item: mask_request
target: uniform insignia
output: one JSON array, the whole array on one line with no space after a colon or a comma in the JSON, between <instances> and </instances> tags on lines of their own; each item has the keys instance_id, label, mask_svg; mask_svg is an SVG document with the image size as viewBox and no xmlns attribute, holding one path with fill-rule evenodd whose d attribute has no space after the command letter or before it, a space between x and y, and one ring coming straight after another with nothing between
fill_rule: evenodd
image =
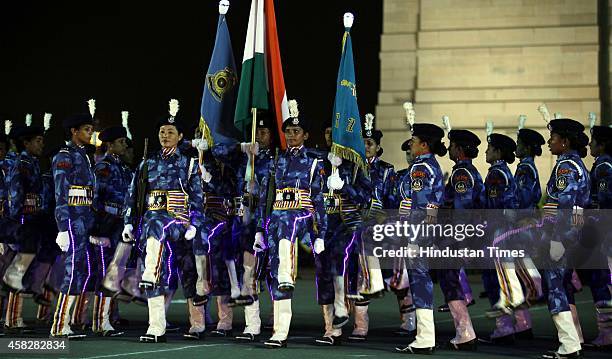
<instances>
[{"instance_id":1,"label":"uniform insignia","mask_svg":"<svg viewBox=\"0 0 612 359\"><path fill-rule=\"evenodd\" d=\"M56 166L59 169L68 169L72 167L71 163L66 161L62 161L57 163Z\"/></svg>"},{"instance_id":2,"label":"uniform insignia","mask_svg":"<svg viewBox=\"0 0 612 359\"><path fill-rule=\"evenodd\" d=\"M562 177L558 177L556 181L556 187L560 190L564 190L567 188L568 182L567 178L564 176L560 176Z\"/></svg>"},{"instance_id":3,"label":"uniform insignia","mask_svg":"<svg viewBox=\"0 0 612 359\"><path fill-rule=\"evenodd\" d=\"M297 118L293 118L292 123L294 125L298 125L299 123L299 119Z\"/></svg>"},{"instance_id":4,"label":"uniform insignia","mask_svg":"<svg viewBox=\"0 0 612 359\"><path fill-rule=\"evenodd\" d=\"M422 190L423 188L423 181L419 178L417 178L412 180L412 186L411 184L412 190L417 192Z\"/></svg>"},{"instance_id":5,"label":"uniform insignia","mask_svg":"<svg viewBox=\"0 0 612 359\"><path fill-rule=\"evenodd\" d=\"M491 198L496 198L498 195L497 188L495 187L491 187L488 191L488 197Z\"/></svg>"},{"instance_id":6,"label":"uniform insignia","mask_svg":"<svg viewBox=\"0 0 612 359\"><path fill-rule=\"evenodd\" d=\"M599 191L602 192L606 192L607 190L607 182L604 180L600 180L598 184Z\"/></svg>"},{"instance_id":7,"label":"uniform insignia","mask_svg":"<svg viewBox=\"0 0 612 359\"><path fill-rule=\"evenodd\" d=\"M104 177L108 177L110 174L110 170L108 168L104 168L99 170L98 170L96 174L99 176Z\"/></svg>"},{"instance_id":8,"label":"uniform insignia","mask_svg":"<svg viewBox=\"0 0 612 359\"><path fill-rule=\"evenodd\" d=\"M366 135L367 137L371 137L372 135L372 131L368 130L367 132L366 130Z\"/></svg>"},{"instance_id":9,"label":"uniform insignia","mask_svg":"<svg viewBox=\"0 0 612 359\"><path fill-rule=\"evenodd\" d=\"M213 96L218 102L222 101L226 93L232 90L235 86L237 81L236 76L232 70L228 68L220 70L213 74L207 74L207 85L210 91Z\"/></svg>"},{"instance_id":10,"label":"uniform insignia","mask_svg":"<svg viewBox=\"0 0 612 359\"><path fill-rule=\"evenodd\" d=\"M259 121L259 126L264 126L264 121L262 120Z\"/></svg>"},{"instance_id":11,"label":"uniform insignia","mask_svg":"<svg viewBox=\"0 0 612 359\"><path fill-rule=\"evenodd\" d=\"M174 117L170 117L168 120L169 123L171 124L175 123L175 119Z\"/></svg>"},{"instance_id":12,"label":"uniform insignia","mask_svg":"<svg viewBox=\"0 0 612 359\"><path fill-rule=\"evenodd\" d=\"M455 181L467 181L469 180L468 176L462 175L457 175L454 177Z\"/></svg>"},{"instance_id":13,"label":"uniform insignia","mask_svg":"<svg viewBox=\"0 0 612 359\"><path fill-rule=\"evenodd\" d=\"M425 178L427 176L425 172L421 171L413 171L411 175L412 178Z\"/></svg>"},{"instance_id":14,"label":"uniform insignia","mask_svg":"<svg viewBox=\"0 0 612 359\"><path fill-rule=\"evenodd\" d=\"M460 181L456 183L454 187L456 192L459 193L463 194L463 193L467 192L467 186L466 182L462 181Z\"/></svg>"},{"instance_id":15,"label":"uniform insignia","mask_svg":"<svg viewBox=\"0 0 612 359\"><path fill-rule=\"evenodd\" d=\"M573 172L573 170L568 168L562 168L557 171L557 175L564 175L569 174Z\"/></svg>"}]
</instances>

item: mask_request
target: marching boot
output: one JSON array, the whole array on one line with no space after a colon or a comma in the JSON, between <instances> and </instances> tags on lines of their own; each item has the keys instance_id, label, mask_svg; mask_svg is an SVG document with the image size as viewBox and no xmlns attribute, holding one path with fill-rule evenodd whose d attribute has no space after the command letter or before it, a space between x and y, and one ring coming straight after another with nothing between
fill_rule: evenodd
<instances>
[{"instance_id":1,"label":"marching boot","mask_svg":"<svg viewBox=\"0 0 612 359\"><path fill-rule=\"evenodd\" d=\"M403 298L397 297L401 322L400 328L397 334L403 336L416 335L416 318L415 307L413 303L412 295L408 287L408 290Z\"/></svg>"},{"instance_id":2,"label":"marching boot","mask_svg":"<svg viewBox=\"0 0 612 359\"><path fill-rule=\"evenodd\" d=\"M483 340L483 341L495 344L505 345L509 345L514 344L515 340L514 335L514 330L513 317L509 315L503 315L496 318L495 317L496 327L491 335L490 335L488 340Z\"/></svg>"},{"instance_id":3,"label":"marching boot","mask_svg":"<svg viewBox=\"0 0 612 359\"><path fill-rule=\"evenodd\" d=\"M71 322L71 326L80 330L85 330L87 326L87 313L90 301L91 292L83 292L78 298L75 303L74 309L72 313Z\"/></svg>"},{"instance_id":4,"label":"marching boot","mask_svg":"<svg viewBox=\"0 0 612 359\"><path fill-rule=\"evenodd\" d=\"M233 323L233 311L228 302L230 298L229 296L217 296L218 318L219 318L216 329L211 332L212 336L222 337L226 337L231 335Z\"/></svg>"},{"instance_id":5,"label":"marching boot","mask_svg":"<svg viewBox=\"0 0 612 359\"><path fill-rule=\"evenodd\" d=\"M451 315L452 315L455 327L456 333L455 337L449 341L449 348L456 350L475 350L477 345L477 341L468 310L464 300L455 300L448 303Z\"/></svg>"},{"instance_id":6,"label":"marching boot","mask_svg":"<svg viewBox=\"0 0 612 359\"><path fill-rule=\"evenodd\" d=\"M245 328L242 334L236 336L236 339L240 340L251 341L256 341L259 336L261 332L261 323L259 301L255 300L253 303L244 307L245 323Z\"/></svg>"},{"instance_id":7,"label":"marching boot","mask_svg":"<svg viewBox=\"0 0 612 359\"><path fill-rule=\"evenodd\" d=\"M23 320L22 314L23 306L23 297L20 293L11 291L10 290L9 294L6 313L5 331L10 334L30 334L35 332L32 328L26 326Z\"/></svg>"},{"instance_id":8,"label":"marching boot","mask_svg":"<svg viewBox=\"0 0 612 359\"><path fill-rule=\"evenodd\" d=\"M369 317L368 312L369 300L361 303L356 302L354 306L354 328L351 335L348 338L349 341L358 342L364 342L367 338L369 327Z\"/></svg>"},{"instance_id":9,"label":"marching boot","mask_svg":"<svg viewBox=\"0 0 612 359\"><path fill-rule=\"evenodd\" d=\"M556 352L550 352L543 355L542 358L550 359L555 358L555 359L562 358L578 358L582 357L580 339L576 330L576 327L573 320L571 311L565 311L552 315L552 318L556 328L557 328L558 338L561 344Z\"/></svg>"},{"instance_id":10,"label":"marching boot","mask_svg":"<svg viewBox=\"0 0 612 359\"><path fill-rule=\"evenodd\" d=\"M325 332L323 337L315 339L315 343L319 345L323 345L332 346L340 344L340 338L342 334L342 330L339 328L335 328L333 324L334 318L334 305L327 304L322 306L324 320L325 326Z\"/></svg>"},{"instance_id":11,"label":"marching boot","mask_svg":"<svg viewBox=\"0 0 612 359\"><path fill-rule=\"evenodd\" d=\"M337 329L342 327L347 324L349 320L348 311L346 305L345 291L344 284L344 278L341 276L335 276L333 284L334 284L334 288L333 321L333 327Z\"/></svg>"},{"instance_id":12,"label":"marching boot","mask_svg":"<svg viewBox=\"0 0 612 359\"><path fill-rule=\"evenodd\" d=\"M139 287L143 290L151 290L157 288L159 285L159 280L164 263L160 263L163 257L164 245L154 237L148 237L146 241L145 269L140 280Z\"/></svg>"},{"instance_id":13,"label":"marching boot","mask_svg":"<svg viewBox=\"0 0 612 359\"><path fill-rule=\"evenodd\" d=\"M572 314L572 318L581 344L585 342L583 336L580 322L579 317L576 306L574 304L570 304L570 310Z\"/></svg>"},{"instance_id":14,"label":"marching boot","mask_svg":"<svg viewBox=\"0 0 612 359\"><path fill-rule=\"evenodd\" d=\"M255 273L257 266L257 257L249 252L243 252L243 271L242 286L240 296L236 301L237 305L247 306L258 300L258 284L255 278Z\"/></svg>"},{"instance_id":15,"label":"marching boot","mask_svg":"<svg viewBox=\"0 0 612 359\"><path fill-rule=\"evenodd\" d=\"M166 342L166 337L165 333L166 329L166 312L165 299L164 295L160 295L148 299L149 325L146 334L140 337L140 342L147 343L151 343Z\"/></svg>"},{"instance_id":16,"label":"marching boot","mask_svg":"<svg viewBox=\"0 0 612 359\"><path fill-rule=\"evenodd\" d=\"M508 307L515 308L525 302L525 298L523 292L520 281L518 277L515 265L513 262L502 262L500 266L496 266L499 283L506 283L502 285L500 291L500 298L498 302L494 307L499 308Z\"/></svg>"},{"instance_id":17,"label":"marching boot","mask_svg":"<svg viewBox=\"0 0 612 359\"><path fill-rule=\"evenodd\" d=\"M196 287L196 294L193 299L193 306L203 306L208 302L210 290L209 275L208 271L209 269L208 255L195 255L195 262L197 274Z\"/></svg>"},{"instance_id":18,"label":"marching boot","mask_svg":"<svg viewBox=\"0 0 612 359\"><path fill-rule=\"evenodd\" d=\"M190 328L183 334L183 338L187 340L199 340L204 338L204 333L206 328L205 323L205 306L195 306L193 303L193 299L189 298L187 302L189 314Z\"/></svg>"},{"instance_id":19,"label":"marching boot","mask_svg":"<svg viewBox=\"0 0 612 359\"><path fill-rule=\"evenodd\" d=\"M292 316L291 299L286 299L282 300L278 300L274 301L274 328L272 337L264 343L266 347L273 349L278 348L282 348L287 346L287 340Z\"/></svg>"},{"instance_id":20,"label":"marching boot","mask_svg":"<svg viewBox=\"0 0 612 359\"><path fill-rule=\"evenodd\" d=\"M232 307L236 305L236 301L240 296L241 292L240 291L240 287L238 281L236 269L234 260L226 260L225 263L227 268L230 285L230 297L228 301L228 306Z\"/></svg>"},{"instance_id":21,"label":"marching boot","mask_svg":"<svg viewBox=\"0 0 612 359\"><path fill-rule=\"evenodd\" d=\"M35 257L35 254L27 253L17 253L13 259L11 263L7 268L3 277L4 283L12 290L17 292L25 290L22 281L22 280L27 270L31 264Z\"/></svg>"},{"instance_id":22,"label":"marching boot","mask_svg":"<svg viewBox=\"0 0 612 359\"><path fill-rule=\"evenodd\" d=\"M515 323L514 328L515 334L515 338L520 339L533 339L532 322L530 313L528 309L522 308L524 309L518 309L514 311L514 315Z\"/></svg>"},{"instance_id":23,"label":"marching boot","mask_svg":"<svg viewBox=\"0 0 612 359\"><path fill-rule=\"evenodd\" d=\"M113 337L122 336L124 332L115 330L110 321L110 309L111 305L112 297L105 297L100 293L94 297L94 307L92 325L92 331L96 334L100 336L109 337Z\"/></svg>"},{"instance_id":24,"label":"marching boot","mask_svg":"<svg viewBox=\"0 0 612 359\"><path fill-rule=\"evenodd\" d=\"M435 349L435 328L433 314L433 310L429 309L416 309L417 325L417 334L415 340L406 347L397 347L395 351L412 354L421 354L432 355Z\"/></svg>"},{"instance_id":25,"label":"marching boot","mask_svg":"<svg viewBox=\"0 0 612 359\"><path fill-rule=\"evenodd\" d=\"M293 291L295 287L294 280L294 275L297 263L296 262L296 251L297 247L289 239L280 239L278 245L279 266L278 269L278 290L282 292L289 292Z\"/></svg>"},{"instance_id":26,"label":"marching boot","mask_svg":"<svg viewBox=\"0 0 612 359\"><path fill-rule=\"evenodd\" d=\"M79 296L73 295L68 295L63 293L59 293L50 334L50 337L55 338L67 338L72 340L76 340L85 338L85 335L80 333L74 333L70 327L70 315L73 304L78 300Z\"/></svg>"},{"instance_id":27,"label":"marching boot","mask_svg":"<svg viewBox=\"0 0 612 359\"><path fill-rule=\"evenodd\" d=\"M120 291L120 281L124 278L126 270L126 265L131 253L132 245L119 240L112 259L108 266L102 285L106 289L111 292L115 293Z\"/></svg>"}]
</instances>

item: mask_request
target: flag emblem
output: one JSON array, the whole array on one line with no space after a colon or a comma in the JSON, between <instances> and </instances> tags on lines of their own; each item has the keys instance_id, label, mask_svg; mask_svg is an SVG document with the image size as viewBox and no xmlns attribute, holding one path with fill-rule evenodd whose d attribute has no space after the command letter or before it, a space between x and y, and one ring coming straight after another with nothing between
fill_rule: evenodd
<instances>
[{"instance_id":1,"label":"flag emblem","mask_svg":"<svg viewBox=\"0 0 612 359\"><path fill-rule=\"evenodd\" d=\"M207 74L207 84L210 91L216 101L221 102L223 99L225 94L231 91L235 86L237 82L236 76L234 72L231 68L227 67L221 70L220 70L213 74Z\"/></svg>"}]
</instances>

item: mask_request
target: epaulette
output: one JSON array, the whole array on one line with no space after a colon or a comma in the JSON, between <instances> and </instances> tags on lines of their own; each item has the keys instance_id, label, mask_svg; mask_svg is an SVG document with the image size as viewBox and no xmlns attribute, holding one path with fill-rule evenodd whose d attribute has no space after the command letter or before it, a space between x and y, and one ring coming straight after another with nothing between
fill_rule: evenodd
<instances>
[{"instance_id":1,"label":"epaulette","mask_svg":"<svg viewBox=\"0 0 612 359\"><path fill-rule=\"evenodd\" d=\"M309 157L319 160L324 160L326 157L322 151L315 149L307 149L306 151L306 155Z\"/></svg>"},{"instance_id":2,"label":"epaulette","mask_svg":"<svg viewBox=\"0 0 612 359\"><path fill-rule=\"evenodd\" d=\"M59 149L58 153L70 153L71 151L71 150L70 146L63 146Z\"/></svg>"}]
</instances>

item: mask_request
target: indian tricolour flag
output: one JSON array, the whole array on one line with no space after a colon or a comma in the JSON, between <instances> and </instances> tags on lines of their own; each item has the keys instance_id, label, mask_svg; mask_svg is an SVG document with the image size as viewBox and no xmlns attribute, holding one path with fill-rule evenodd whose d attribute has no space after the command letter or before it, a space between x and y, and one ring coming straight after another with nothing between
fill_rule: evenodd
<instances>
[{"instance_id":1,"label":"indian tricolour flag","mask_svg":"<svg viewBox=\"0 0 612 359\"><path fill-rule=\"evenodd\" d=\"M275 116L277 128L277 142L283 150L286 146L285 139L281 130L283 121L289 117L288 104L282 69L273 0L252 0L244 52L238 97L234 121L235 127L241 131L248 140L251 136L249 132L252 122L252 109L268 110Z\"/></svg>"}]
</instances>

